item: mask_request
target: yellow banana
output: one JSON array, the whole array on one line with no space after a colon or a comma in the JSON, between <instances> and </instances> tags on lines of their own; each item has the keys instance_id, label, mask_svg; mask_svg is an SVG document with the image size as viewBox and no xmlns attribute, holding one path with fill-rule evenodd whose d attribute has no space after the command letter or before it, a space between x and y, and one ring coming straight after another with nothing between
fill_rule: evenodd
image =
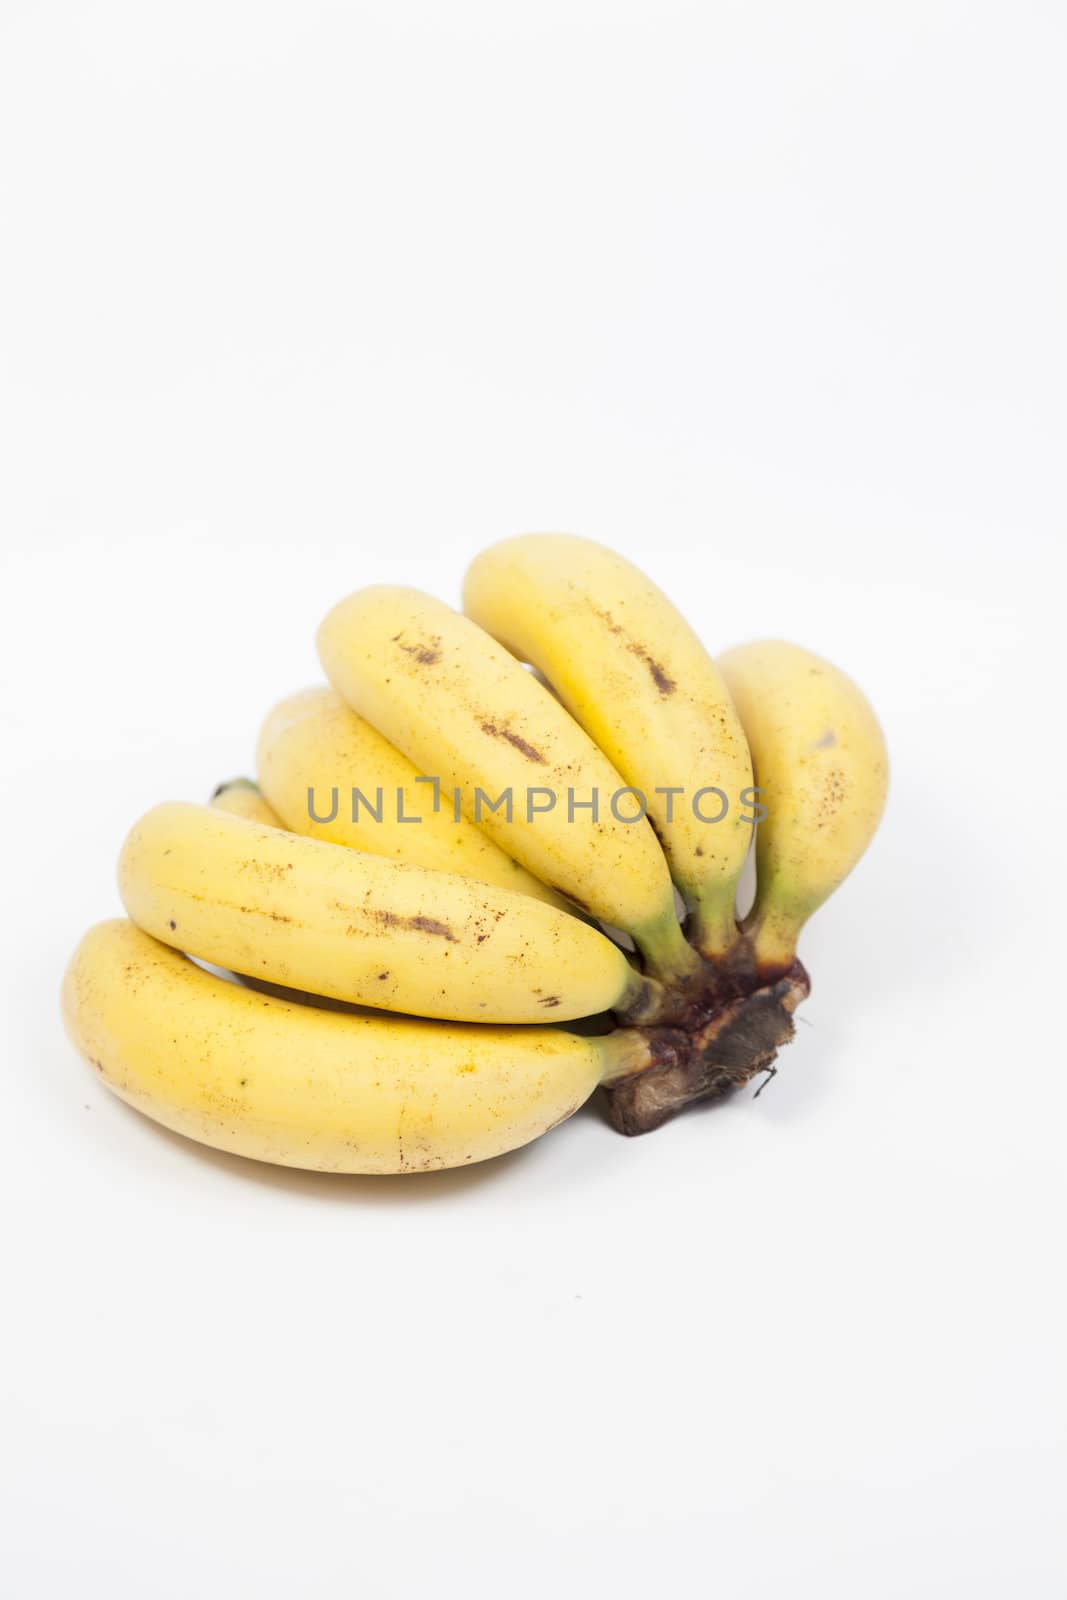
<instances>
[{"instance_id":1,"label":"yellow banana","mask_svg":"<svg viewBox=\"0 0 1067 1600\"><path fill-rule=\"evenodd\" d=\"M417 768L327 686L297 693L277 705L267 717L259 738L257 760L261 788L282 820L277 824L316 838L436 870L448 871L536 897L566 910L566 901L503 852L486 834L462 816L456 821L450 807L433 811L431 787L420 781Z\"/></svg>"},{"instance_id":2,"label":"yellow banana","mask_svg":"<svg viewBox=\"0 0 1067 1600\"><path fill-rule=\"evenodd\" d=\"M369 1006L432 1017L494 1022L564 1021L609 1010L644 1019L654 1008L658 986L636 972L618 947L587 923L540 901L452 874L433 872L250 822L206 806L169 802L152 809L131 831L120 855L119 882L123 903L133 922L157 938L204 960L275 983Z\"/></svg>"},{"instance_id":3,"label":"yellow banana","mask_svg":"<svg viewBox=\"0 0 1067 1600\"><path fill-rule=\"evenodd\" d=\"M504 540L475 558L464 583L466 613L510 651L540 670L572 714L627 781L647 797L650 817L691 915L686 931L703 955L723 956L738 940L734 908L737 881L752 841L752 769L747 743L724 683L700 641L666 596L628 560L591 540L567 535L530 535Z\"/></svg>"},{"instance_id":4,"label":"yellow banana","mask_svg":"<svg viewBox=\"0 0 1067 1600\"><path fill-rule=\"evenodd\" d=\"M99 924L83 938L68 967L63 987L63 1020L76 1047L122 1099L170 1129L222 1150L289 1166L348 1173L420 1172L484 1160L530 1142L574 1112L600 1084L647 1064L651 1049L640 1034L624 1030L606 1036L582 1037L549 1027L486 1027L337 1012L263 995L212 975L122 919Z\"/></svg>"},{"instance_id":5,"label":"yellow banana","mask_svg":"<svg viewBox=\"0 0 1067 1600\"><path fill-rule=\"evenodd\" d=\"M463 809L513 858L607 924L629 933L655 977L674 982L701 969L700 957L686 943L675 914L672 882L659 844L614 767L540 682L478 626L443 604L410 588L376 587L351 595L331 612L319 630L319 652L328 677L343 698L426 774L440 780L443 805L451 806L456 791Z\"/></svg>"},{"instance_id":6,"label":"yellow banana","mask_svg":"<svg viewBox=\"0 0 1067 1600\"><path fill-rule=\"evenodd\" d=\"M261 791L251 779L237 778L220 784L213 794L210 803L213 808L263 825L284 829L286 825L264 797Z\"/></svg>"},{"instance_id":7,"label":"yellow banana","mask_svg":"<svg viewBox=\"0 0 1067 1600\"><path fill-rule=\"evenodd\" d=\"M877 829L884 807L888 781L888 757L883 735L871 706L856 685L837 668L801 647L776 640L740 645L717 660L745 730L767 818L756 828L757 899L745 929L759 970L784 970L793 962L799 929L856 865Z\"/></svg>"}]
</instances>

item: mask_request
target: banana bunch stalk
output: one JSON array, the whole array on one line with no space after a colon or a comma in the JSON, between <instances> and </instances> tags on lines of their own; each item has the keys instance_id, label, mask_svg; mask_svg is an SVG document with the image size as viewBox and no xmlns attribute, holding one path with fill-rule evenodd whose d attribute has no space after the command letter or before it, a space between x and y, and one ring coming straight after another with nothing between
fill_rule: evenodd
<instances>
[{"instance_id":1,"label":"banana bunch stalk","mask_svg":"<svg viewBox=\"0 0 1067 1600\"><path fill-rule=\"evenodd\" d=\"M478 556L466 576L463 614L409 587L373 587L348 596L323 621L318 644L328 683L275 706L259 734L258 779L223 783L209 805L164 802L135 823L120 853L119 888L128 919L98 924L79 944L63 981L63 1014L73 1042L118 1095L166 1126L221 1149L280 1164L343 1172L402 1173L480 1161L526 1144L571 1115L600 1086L616 1128L645 1133L693 1102L722 1095L770 1069L810 984L796 953L800 930L864 854L884 807L889 766L880 728L860 690L835 667L791 643L743 644L714 661L666 597L622 556L573 536L532 535L505 541ZM745 920L736 919L738 878L754 847L758 890Z\"/></svg>"}]
</instances>

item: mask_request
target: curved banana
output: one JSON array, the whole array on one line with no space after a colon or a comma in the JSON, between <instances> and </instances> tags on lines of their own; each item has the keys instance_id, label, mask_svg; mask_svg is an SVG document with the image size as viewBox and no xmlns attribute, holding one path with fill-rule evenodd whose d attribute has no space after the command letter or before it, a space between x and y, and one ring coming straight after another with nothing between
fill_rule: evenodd
<instances>
[{"instance_id":1,"label":"curved banana","mask_svg":"<svg viewBox=\"0 0 1067 1600\"><path fill-rule=\"evenodd\" d=\"M701 970L701 960L685 941L675 913L672 882L659 844L616 770L542 684L477 625L436 600L408 588L380 586L355 593L335 607L319 629L319 655L333 685L349 703L425 773L440 780L442 805L450 806L457 791L462 809L515 859L604 922L631 935L655 977L672 982Z\"/></svg>"},{"instance_id":2,"label":"curved banana","mask_svg":"<svg viewBox=\"0 0 1067 1600\"><path fill-rule=\"evenodd\" d=\"M267 826L284 829L286 824L266 800L260 789L249 779L241 777L219 784L209 803L213 808Z\"/></svg>"},{"instance_id":3,"label":"curved banana","mask_svg":"<svg viewBox=\"0 0 1067 1600\"><path fill-rule=\"evenodd\" d=\"M279 703L269 714L260 733L257 756L260 785L285 826L306 835L432 869L452 872L538 898L568 910L565 900L510 858L480 829L461 816L457 822L450 807L434 811L432 787L419 780L418 769L328 686L300 692Z\"/></svg>"},{"instance_id":4,"label":"curved banana","mask_svg":"<svg viewBox=\"0 0 1067 1600\"><path fill-rule=\"evenodd\" d=\"M786 969L794 959L797 937L802 926L854 868L875 833L884 808L888 782L888 753L875 713L858 687L839 669L799 646L775 640L739 645L717 660L745 730L767 818L756 828L757 897L745 927L759 969Z\"/></svg>"},{"instance_id":5,"label":"curved banana","mask_svg":"<svg viewBox=\"0 0 1067 1600\"><path fill-rule=\"evenodd\" d=\"M751 800L752 768L747 743L726 687L702 643L665 595L628 560L591 540L568 535L528 535L504 540L476 557L463 584L465 612L509 650L541 671L573 715L627 781L647 796L650 817L691 915L686 932L705 956L723 956L738 940L734 909L737 882L752 841L752 816L743 810L747 790Z\"/></svg>"},{"instance_id":6,"label":"curved banana","mask_svg":"<svg viewBox=\"0 0 1067 1600\"><path fill-rule=\"evenodd\" d=\"M636 972L620 949L590 925L545 903L452 874L437 873L249 822L205 806L176 802L156 806L136 824L124 844L119 863L119 888L127 913L142 930L205 961L289 987L388 1010L461 1020L522 1023L581 1018L610 1009L643 1018L654 1004L657 986Z\"/></svg>"},{"instance_id":7,"label":"curved banana","mask_svg":"<svg viewBox=\"0 0 1067 1600\"><path fill-rule=\"evenodd\" d=\"M291 1166L346 1173L395 1173L433 1170L487 1159L532 1141L574 1112L600 1083L645 1063L650 1050L641 1035L626 1032L586 1038L548 1027L495 1028L343 1013L265 996L212 975L122 919L99 924L83 938L68 967L63 986L63 1020L75 1045L120 1098L171 1129L206 1144L251 1158Z\"/></svg>"}]
</instances>

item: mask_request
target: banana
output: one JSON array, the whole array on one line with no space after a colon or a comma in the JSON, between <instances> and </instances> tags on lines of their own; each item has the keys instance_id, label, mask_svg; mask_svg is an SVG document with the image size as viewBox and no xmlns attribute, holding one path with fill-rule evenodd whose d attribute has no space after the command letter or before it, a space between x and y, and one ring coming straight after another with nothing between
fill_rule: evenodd
<instances>
[{"instance_id":1,"label":"banana","mask_svg":"<svg viewBox=\"0 0 1067 1600\"><path fill-rule=\"evenodd\" d=\"M509 650L541 671L573 716L626 779L647 797L650 817L691 916L686 931L701 952L711 958L723 956L738 940L734 909L737 882L752 840L752 817L742 810L747 793L751 802L752 770L747 743L723 680L700 641L666 596L625 558L590 540L567 535L526 535L500 542L477 557L464 580L464 607L468 615Z\"/></svg>"},{"instance_id":2,"label":"banana","mask_svg":"<svg viewBox=\"0 0 1067 1600\"><path fill-rule=\"evenodd\" d=\"M857 686L836 667L799 646L775 640L741 645L722 655L717 662L745 729L767 818L756 829L757 898L745 927L758 970L785 970L793 962L799 930L856 865L875 833L884 808L888 781L888 753L875 713Z\"/></svg>"},{"instance_id":3,"label":"banana","mask_svg":"<svg viewBox=\"0 0 1067 1600\"><path fill-rule=\"evenodd\" d=\"M440 871L448 871L529 895L568 910L565 900L504 853L484 832L462 817L455 821L450 808L433 811L431 787L419 780L418 769L328 687L305 690L279 703L267 717L259 737L257 759L261 787L282 820L277 823L302 834Z\"/></svg>"},{"instance_id":4,"label":"banana","mask_svg":"<svg viewBox=\"0 0 1067 1600\"><path fill-rule=\"evenodd\" d=\"M213 808L263 825L284 829L286 825L264 797L260 789L249 779L241 777L221 783L213 794L210 803Z\"/></svg>"},{"instance_id":5,"label":"banana","mask_svg":"<svg viewBox=\"0 0 1067 1600\"><path fill-rule=\"evenodd\" d=\"M630 934L654 976L672 984L701 971L702 961L686 942L675 914L673 888L665 859L649 823L639 813L618 772L541 683L472 621L413 589L382 586L358 592L336 606L319 629L319 653L328 677L343 698L425 773L440 780L443 804L451 807L456 790L462 807L510 856L604 922Z\"/></svg>"},{"instance_id":6,"label":"banana","mask_svg":"<svg viewBox=\"0 0 1067 1600\"><path fill-rule=\"evenodd\" d=\"M175 802L157 806L136 824L122 848L118 882L126 912L142 930L203 960L270 982L383 1009L458 1020L521 1023L569 1020L615 1009L620 1015L645 1018L654 1011L658 986L635 971L620 949L587 923L540 901L462 877L404 864L250 822L206 806Z\"/></svg>"},{"instance_id":7,"label":"banana","mask_svg":"<svg viewBox=\"0 0 1067 1600\"><path fill-rule=\"evenodd\" d=\"M66 971L62 999L65 1024L74 1044L121 1099L178 1133L226 1151L287 1166L346 1173L396 1173L432 1170L485 1160L530 1142L570 1115L603 1083L645 1066L651 1048L637 1032L583 1038L551 1027L495 1028L336 1012L267 996L215 977L122 919L97 924L81 941Z\"/></svg>"}]
</instances>

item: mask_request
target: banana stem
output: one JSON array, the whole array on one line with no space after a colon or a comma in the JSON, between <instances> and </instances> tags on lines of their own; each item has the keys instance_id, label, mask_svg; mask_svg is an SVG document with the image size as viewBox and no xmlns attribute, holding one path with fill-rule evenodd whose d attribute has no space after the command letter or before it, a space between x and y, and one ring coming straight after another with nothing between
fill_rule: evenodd
<instances>
[{"instance_id":1,"label":"banana stem","mask_svg":"<svg viewBox=\"0 0 1067 1600\"><path fill-rule=\"evenodd\" d=\"M779 1048L794 1036L793 1012L810 990L808 975L797 962L784 977L731 1001L694 1031L664 1026L638 1031L647 1043L648 1058L643 1067L636 1049L620 1055L617 1069L603 1079L611 1123L622 1133L633 1135L651 1131L694 1102L722 1097L771 1067Z\"/></svg>"},{"instance_id":2,"label":"banana stem","mask_svg":"<svg viewBox=\"0 0 1067 1600\"><path fill-rule=\"evenodd\" d=\"M734 888L731 884L728 895L720 894L712 899L697 895L691 903L692 908L686 926L686 934L690 942L705 959L714 962L723 962L736 947L740 938L740 932L734 916Z\"/></svg>"},{"instance_id":3,"label":"banana stem","mask_svg":"<svg viewBox=\"0 0 1067 1600\"><path fill-rule=\"evenodd\" d=\"M604 1063L600 1083L605 1086L616 1084L651 1067L654 1061L653 1048L644 1032L627 1027L596 1038L595 1042Z\"/></svg>"},{"instance_id":4,"label":"banana stem","mask_svg":"<svg viewBox=\"0 0 1067 1600\"><path fill-rule=\"evenodd\" d=\"M686 982L681 985L667 985L634 969L626 991L612 1009L619 1022L631 1026L645 1026L672 1024L682 1025L705 996L705 985Z\"/></svg>"},{"instance_id":5,"label":"banana stem","mask_svg":"<svg viewBox=\"0 0 1067 1600\"><path fill-rule=\"evenodd\" d=\"M671 905L669 915L665 914L655 922L630 932L650 975L666 986L683 986L702 975L704 965L701 956L687 941Z\"/></svg>"},{"instance_id":6,"label":"banana stem","mask_svg":"<svg viewBox=\"0 0 1067 1600\"><path fill-rule=\"evenodd\" d=\"M211 800L216 800L228 792L238 788L245 789L259 794L258 785L250 778L243 776L239 776L232 779L221 781L212 792Z\"/></svg>"},{"instance_id":7,"label":"banana stem","mask_svg":"<svg viewBox=\"0 0 1067 1600\"><path fill-rule=\"evenodd\" d=\"M804 919L792 916L778 907L760 904L759 900L743 926L743 934L757 971L764 974L783 973L795 963L797 941Z\"/></svg>"}]
</instances>

